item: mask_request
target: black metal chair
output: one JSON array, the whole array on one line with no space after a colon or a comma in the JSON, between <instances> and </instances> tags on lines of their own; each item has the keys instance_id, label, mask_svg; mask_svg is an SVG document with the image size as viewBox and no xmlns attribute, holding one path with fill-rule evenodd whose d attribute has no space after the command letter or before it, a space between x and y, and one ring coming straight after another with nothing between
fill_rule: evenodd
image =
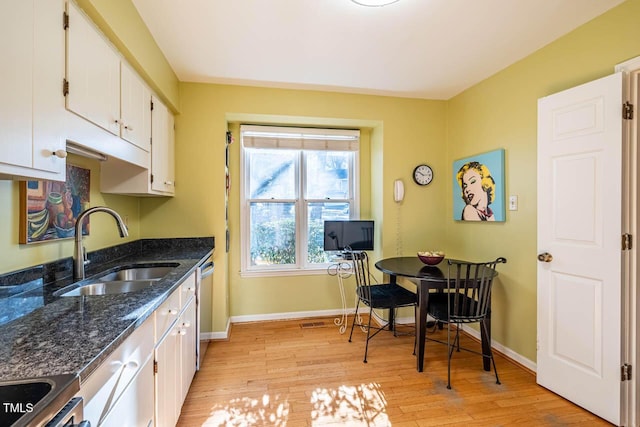
<instances>
[{"instance_id":1,"label":"black metal chair","mask_svg":"<svg viewBox=\"0 0 640 427\"><path fill-rule=\"evenodd\" d=\"M395 312L398 307L413 306L415 311L417 303L417 294L399 285L389 283L377 284L370 284L370 278L369 261L366 252L354 251L347 251L347 256L352 259L354 277L356 282L356 292L357 300L356 309L348 342L352 342L353 329L357 326L361 327L367 334L363 363L367 363L367 357L369 341L380 332L388 328L396 334L395 321ZM380 326L371 325L375 309L389 309L389 320ZM369 308L368 321L363 322L359 312L361 304Z\"/></svg>"},{"instance_id":2,"label":"black metal chair","mask_svg":"<svg viewBox=\"0 0 640 427\"><path fill-rule=\"evenodd\" d=\"M491 293L493 280L496 275L496 265L508 261L501 257L493 261L481 263L476 263L454 260L448 260L448 274L449 280L445 292L433 293L429 295L428 314L439 323L447 324L448 368L448 383L447 388L451 390L451 359L454 349L461 350L459 337L462 324L479 323L485 336L489 336L485 320L490 312ZM487 354L464 348L461 349L484 356L492 361L497 384L500 384L495 362L490 344ZM451 343L451 324L456 326L454 342ZM446 344L441 341L430 339L429 340Z\"/></svg>"}]
</instances>

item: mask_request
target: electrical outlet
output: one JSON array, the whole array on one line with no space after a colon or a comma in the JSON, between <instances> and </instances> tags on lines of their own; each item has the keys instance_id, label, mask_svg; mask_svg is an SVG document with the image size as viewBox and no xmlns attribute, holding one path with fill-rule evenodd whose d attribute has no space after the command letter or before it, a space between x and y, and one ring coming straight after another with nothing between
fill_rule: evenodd
<instances>
[{"instance_id":1,"label":"electrical outlet","mask_svg":"<svg viewBox=\"0 0 640 427\"><path fill-rule=\"evenodd\" d=\"M511 195L509 198L509 210L512 211L517 211L518 209L518 196L516 195Z\"/></svg>"}]
</instances>

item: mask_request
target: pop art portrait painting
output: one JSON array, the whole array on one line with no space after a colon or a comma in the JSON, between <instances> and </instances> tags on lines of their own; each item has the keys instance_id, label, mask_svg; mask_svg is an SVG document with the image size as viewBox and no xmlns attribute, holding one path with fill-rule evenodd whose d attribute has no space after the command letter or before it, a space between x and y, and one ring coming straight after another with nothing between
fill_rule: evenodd
<instances>
[{"instance_id":1,"label":"pop art portrait painting","mask_svg":"<svg viewBox=\"0 0 640 427\"><path fill-rule=\"evenodd\" d=\"M453 215L455 220L466 221L493 222L505 221L505 210L504 159L504 148L484 153L458 160L453 163Z\"/></svg>"}]
</instances>

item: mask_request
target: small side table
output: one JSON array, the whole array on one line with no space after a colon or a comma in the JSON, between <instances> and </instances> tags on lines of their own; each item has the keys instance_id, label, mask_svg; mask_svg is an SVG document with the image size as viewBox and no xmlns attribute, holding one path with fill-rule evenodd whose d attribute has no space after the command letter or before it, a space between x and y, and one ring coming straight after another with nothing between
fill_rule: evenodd
<instances>
[{"instance_id":1,"label":"small side table","mask_svg":"<svg viewBox=\"0 0 640 427\"><path fill-rule=\"evenodd\" d=\"M341 316L334 319L334 324L339 327L339 333L344 334L346 330L348 322L346 300L344 286L344 280L350 277L353 273L352 263L342 258L337 258L332 260L332 264L327 269L327 273L332 276L337 276L341 299L342 307L342 312Z\"/></svg>"}]
</instances>

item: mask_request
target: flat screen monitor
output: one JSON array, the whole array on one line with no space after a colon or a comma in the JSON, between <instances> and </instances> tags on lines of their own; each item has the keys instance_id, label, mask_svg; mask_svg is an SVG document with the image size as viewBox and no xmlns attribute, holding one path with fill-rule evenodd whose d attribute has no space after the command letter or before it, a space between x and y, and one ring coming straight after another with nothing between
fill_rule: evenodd
<instances>
[{"instance_id":1,"label":"flat screen monitor","mask_svg":"<svg viewBox=\"0 0 640 427\"><path fill-rule=\"evenodd\" d=\"M324 251L342 251L349 247L353 250L374 250L374 220L343 220L341 221L324 221Z\"/></svg>"}]
</instances>

